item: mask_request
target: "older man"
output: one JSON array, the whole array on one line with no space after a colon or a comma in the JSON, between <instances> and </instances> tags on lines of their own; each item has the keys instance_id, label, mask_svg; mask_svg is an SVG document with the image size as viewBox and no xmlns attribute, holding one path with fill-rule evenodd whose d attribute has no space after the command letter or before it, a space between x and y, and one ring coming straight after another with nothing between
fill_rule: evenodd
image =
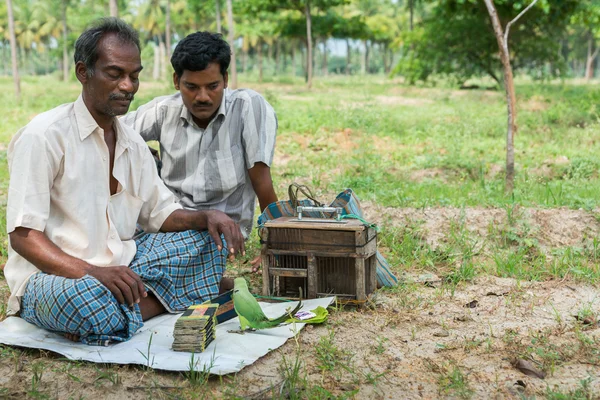
<instances>
[{"instance_id":1,"label":"older man","mask_svg":"<svg viewBox=\"0 0 600 400\"><path fill-rule=\"evenodd\" d=\"M9 256L4 272L11 291L8 312L46 329L66 334L69 338L96 345L126 340L149 318L164 312L182 311L191 304L211 298L217 294L227 258L245 252L240 227L222 212L213 210L195 211L183 210L159 178L152 156L140 136L115 117L126 113L139 85L139 74L142 69L138 36L132 28L118 19L103 19L80 36L75 45L75 73L82 86L82 95L73 103L65 104L38 116L16 134L9 146L10 181L7 214L7 227L10 239ZM147 233L134 239L137 222ZM222 236L228 248L223 249Z\"/></svg>"}]
</instances>

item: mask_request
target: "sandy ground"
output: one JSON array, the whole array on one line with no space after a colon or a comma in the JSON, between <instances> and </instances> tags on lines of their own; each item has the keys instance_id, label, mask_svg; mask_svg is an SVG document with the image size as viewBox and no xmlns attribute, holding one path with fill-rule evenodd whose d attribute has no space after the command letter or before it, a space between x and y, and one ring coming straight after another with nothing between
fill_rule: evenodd
<instances>
[{"instance_id":1,"label":"sandy ground","mask_svg":"<svg viewBox=\"0 0 600 400\"><path fill-rule=\"evenodd\" d=\"M599 292L595 286L569 281L527 282L481 274L476 279L453 290L441 283L433 273L409 270L403 277L406 283L399 289L378 291L368 306L358 309L349 307L333 310L327 324L307 327L298 337L235 375L222 378L212 377L205 384L194 387L182 374L146 370L136 366L113 366L68 362L51 353L3 348L0 354L0 396L16 398L30 397L63 398L235 398L274 398L285 381L285 365L296 361L300 362L299 385L305 388L293 393L300 397L327 398L326 392L333 396L380 399L419 398L544 398L552 392L567 394L585 386L589 398L600 398L600 330L597 323L600 312ZM490 226L501 226L507 222L507 211L503 209L470 208L390 209L363 203L368 219L393 225L416 224L423 241L434 247L445 244L451 223L461 220L472 236L484 243L491 233ZM513 211L521 225L527 225L529 235L548 251L565 246L584 246L590 239L598 236L600 225L594 212L563 209L522 209ZM537 372L545 372L544 379L527 375L513 365L516 359L526 361ZM592 317L584 322L577 319L584 311ZM284 386L282 397L291 397Z\"/></svg>"}]
</instances>

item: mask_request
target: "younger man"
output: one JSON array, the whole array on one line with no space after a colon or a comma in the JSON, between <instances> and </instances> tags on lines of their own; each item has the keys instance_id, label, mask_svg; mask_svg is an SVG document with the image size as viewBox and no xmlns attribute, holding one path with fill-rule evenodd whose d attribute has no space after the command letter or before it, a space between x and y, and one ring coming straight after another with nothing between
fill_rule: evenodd
<instances>
[{"instance_id":1,"label":"younger man","mask_svg":"<svg viewBox=\"0 0 600 400\"><path fill-rule=\"evenodd\" d=\"M185 208L201 210L216 209L224 212L240 225L242 234L246 239L251 232L257 196L261 211L271 203L277 201L269 169L273 158L277 125L277 120L273 109L260 94L248 89L228 90L228 69L231 57L230 47L220 34L205 32L195 32L178 43L171 59L174 70L173 81L177 94L157 98L126 115L120 120L136 129L146 141L159 141L162 166L160 174L166 185Z\"/></svg>"}]
</instances>

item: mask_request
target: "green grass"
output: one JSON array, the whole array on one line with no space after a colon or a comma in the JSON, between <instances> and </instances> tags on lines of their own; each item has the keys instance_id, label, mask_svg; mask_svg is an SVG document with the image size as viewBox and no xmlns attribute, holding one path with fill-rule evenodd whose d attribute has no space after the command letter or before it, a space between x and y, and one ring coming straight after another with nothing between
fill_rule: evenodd
<instances>
[{"instance_id":1,"label":"green grass","mask_svg":"<svg viewBox=\"0 0 600 400\"><path fill-rule=\"evenodd\" d=\"M517 84L519 131L515 139L517 173L514 198L504 194L503 170L505 157L506 112L503 92L459 91L442 88L416 88L393 85L377 76L365 79L332 77L325 81L320 81L310 93L296 80L278 87L276 83L247 85L258 88L275 106L279 120L278 150L292 157L285 166L274 165L273 169L280 192L293 180L300 180L324 190L336 191L341 187L352 187L365 199L373 200L384 206L419 207L438 205L470 206L479 205L500 206L514 202L524 205L547 207L562 206L591 209L598 205L600 190L597 155L600 150L600 132L598 124L600 93L593 87L565 84ZM53 77L24 77L21 103L13 101L11 80L0 77L0 100L7 105L0 122L0 142L6 146L14 133L38 113L75 99L79 92L79 83L61 83ZM156 96L173 92L168 83L143 82L132 106L133 109ZM6 191L7 170L0 170L0 190ZM438 175L418 177L421 171L436 171ZM1 155L0 163L5 164L5 154ZM347 136L341 141L344 130Z\"/></svg>"},{"instance_id":2,"label":"green grass","mask_svg":"<svg viewBox=\"0 0 600 400\"><path fill-rule=\"evenodd\" d=\"M279 127L275 165L271 168L278 196L286 198L288 185L293 182L308 184L323 201L349 186L362 198L382 207L495 207L506 210L507 223L490 226L485 244L467 229L464 213L450 223L445 240L435 247L425 241L420 221L412 220L404 224L384 223L378 244L397 274L431 272L441 277L440 297L472 282L482 272L527 281L566 279L596 284L600 278L600 241L591 237L584 246L543 250L519 209L523 207L563 207L592 210L600 205L599 153L600 149L599 92L596 87L568 83L539 85L522 81L517 84L519 129L515 139L517 170L514 195L505 195L503 173L505 154L506 111L503 92L459 91L444 87L429 88L401 86L381 77L335 77L316 81L313 91L307 91L300 79L278 77L261 84L243 81L241 86L254 88L265 95L277 111ZM376 385L386 372L356 368L354 354L346 351L335 336L333 326L310 349L297 347L296 352L282 358L278 369L283 381L268 390L272 398L341 398L359 396L360 385ZM0 76L0 100L5 107L0 118L0 215L5 215L8 178L5 151L12 136L35 115L76 98L80 90L78 82L61 83L52 77L24 77L22 101L17 103L12 99L12 81ZM576 355L590 364L599 365L598 338L584 333L581 325L573 355L560 349L549 332L532 333L514 353L532 356L548 373ZM468 370L451 361L435 368L441 395L466 398L473 395ZM404 284L384 291L403 312L388 319L394 326L405 313L429 308L436 299L423 294L421 284ZM211 383L207 369L192 370L177 382L188 397L208 393ZM46 377L42 361L35 361L25 390L30 397L45 398ZM142 82L133 109L154 97L174 92L168 83ZM316 359L316 373L324 383L343 382L357 390L331 392L331 386L317 384L308 376L304 357ZM121 385L122 370L102 369L97 372L93 384L108 387ZM586 398L590 382L582 381L581 387L571 392L548 389L548 398ZM375 336L370 351L373 356L384 357L394 345L385 336ZM0 218L1 261L6 261L7 240L5 218ZM260 245L255 233L247 244L246 262L258 253ZM138 369L140 373L152 375L151 341L145 354L147 365ZM22 352L0 346L1 353L13 358L17 369ZM0 287L0 319L5 318L6 285ZM575 311L583 317L598 315L591 303ZM80 373L65 366L64 378L79 383ZM236 398L236 380L221 385L231 398ZM463 346L473 352L484 342L473 338ZM413 341L419 332L417 325L410 333ZM248 265L235 266L243 271Z\"/></svg>"}]
</instances>

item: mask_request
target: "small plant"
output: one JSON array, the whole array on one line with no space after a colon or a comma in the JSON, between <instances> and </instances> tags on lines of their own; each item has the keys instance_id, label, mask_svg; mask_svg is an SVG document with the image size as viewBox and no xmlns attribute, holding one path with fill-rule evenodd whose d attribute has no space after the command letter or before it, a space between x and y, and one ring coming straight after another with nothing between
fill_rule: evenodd
<instances>
[{"instance_id":1,"label":"small plant","mask_svg":"<svg viewBox=\"0 0 600 400\"><path fill-rule=\"evenodd\" d=\"M333 329L330 329L329 334L320 338L319 342L316 347L317 359L319 362L319 369L326 371L333 371L337 364L340 352L334 343L335 333Z\"/></svg>"},{"instance_id":2,"label":"small plant","mask_svg":"<svg viewBox=\"0 0 600 400\"><path fill-rule=\"evenodd\" d=\"M386 342L390 340L389 339L384 337L378 336L377 339L377 344L374 349L375 350L375 354L380 355L384 353L386 348Z\"/></svg>"},{"instance_id":3,"label":"small plant","mask_svg":"<svg viewBox=\"0 0 600 400\"><path fill-rule=\"evenodd\" d=\"M576 316L576 320L585 327L596 326L598 318L597 314L594 310L592 302L589 302L579 309Z\"/></svg>"},{"instance_id":4,"label":"small plant","mask_svg":"<svg viewBox=\"0 0 600 400\"><path fill-rule=\"evenodd\" d=\"M552 374L556 366L568 357L569 349L562 348L550 342L548 331L542 331L540 332L536 332L532 334L530 344L525 350L523 356L525 359L529 355L534 357L535 361L539 363L543 371Z\"/></svg>"},{"instance_id":5,"label":"small plant","mask_svg":"<svg viewBox=\"0 0 600 400\"><path fill-rule=\"evenodd\" d=\"M438 383L442 392L454 396L465 399L471 397L473 393L468 384L466 376L463 373L458 366L453 363L450 363L443 367L443 371L439 378Z\"/></svg>"},{"instance_id":6,"label":"small plant","mask_svg":"<svg viewBox=\"0 0 600 400\"><path fill-rule=\"evenodd\" d=\"M101 385L102 381L106 381L110 382L114 386L121 385L121 379L117 371L107 371L97 370L97 376L94 381L95 385L97 386ZM71 377L76 378L79 382L81 381L78 377L68 374Z\"/></svg>"},{"instance_id":7,"label":"small plant","mask_svg":"<svg viewBox=\"0 0 600 400\"><path fill-rule=\"evenodd\" d=\"M146 367L145 365L146 370L150 370L154 363L154 357L153 355L151 359L151 347L153 335L153 333L151 333L148 344L147 351L148 352L144 353L138 349L138 352L143 356L146 361Z\"/></svg>"},{"instance_id":8,"label":"small plant","mask_svg":"<svg viewBox=\"0 0 600 400\"><path fill-rule=\"evenodd\" d=\"M279 367L283 376L283 382L278 393L272 393L275 395L292 400L303 399L302 391L307 387L307 381L306 376L301 375L301 371L304 369L304 365L301 359L301 350L296 338L296 350L292 359L289 359L282 355L282 365Z\"/></svg>"},{"instance_id":9,"label":"small plant","mask_svg":"<svg viewBox=\"0 0 600 400\"><path fill-rule=\"evenodd\" d=\"M42 362L36 362L32 364L32 370L31 385L30 389L27 393L29 397L40 399L46 399L50 397L43 393L39 392L39 386L42 380L43 375L45 367L45 364Z\"/></svg>"},{"instance_id":10,"label":"small plant","mask_svg":"<svg viewBox=\"0 0 600 400\"><path fill-rule=\"evenodd\" d=\"M202 370L197 370L197 362L195 359L195 353L192 353L189 363L189 371L184 375L192 387L196 388L204 386L207 384L210 376L210 372L215 364L215 353L214 351L209 364L202 364Z\"/></svg>"},{"instance_id":11,"label":"small plant","mask_svg":"<svg viewBox=\"0 0 600 400\"><path fill-rule=\"evenodd\" d=\"M573 391L567 393L563 393L559 391L558 387L555 386L554 389L550 389L550 387L548 387L545 395L546 399L553 400L591 400L597 398L597 394L591 386L593 379L591 375L586 378L582 379L579 383L579 387Z\"/></svg>"}]
</instances>

